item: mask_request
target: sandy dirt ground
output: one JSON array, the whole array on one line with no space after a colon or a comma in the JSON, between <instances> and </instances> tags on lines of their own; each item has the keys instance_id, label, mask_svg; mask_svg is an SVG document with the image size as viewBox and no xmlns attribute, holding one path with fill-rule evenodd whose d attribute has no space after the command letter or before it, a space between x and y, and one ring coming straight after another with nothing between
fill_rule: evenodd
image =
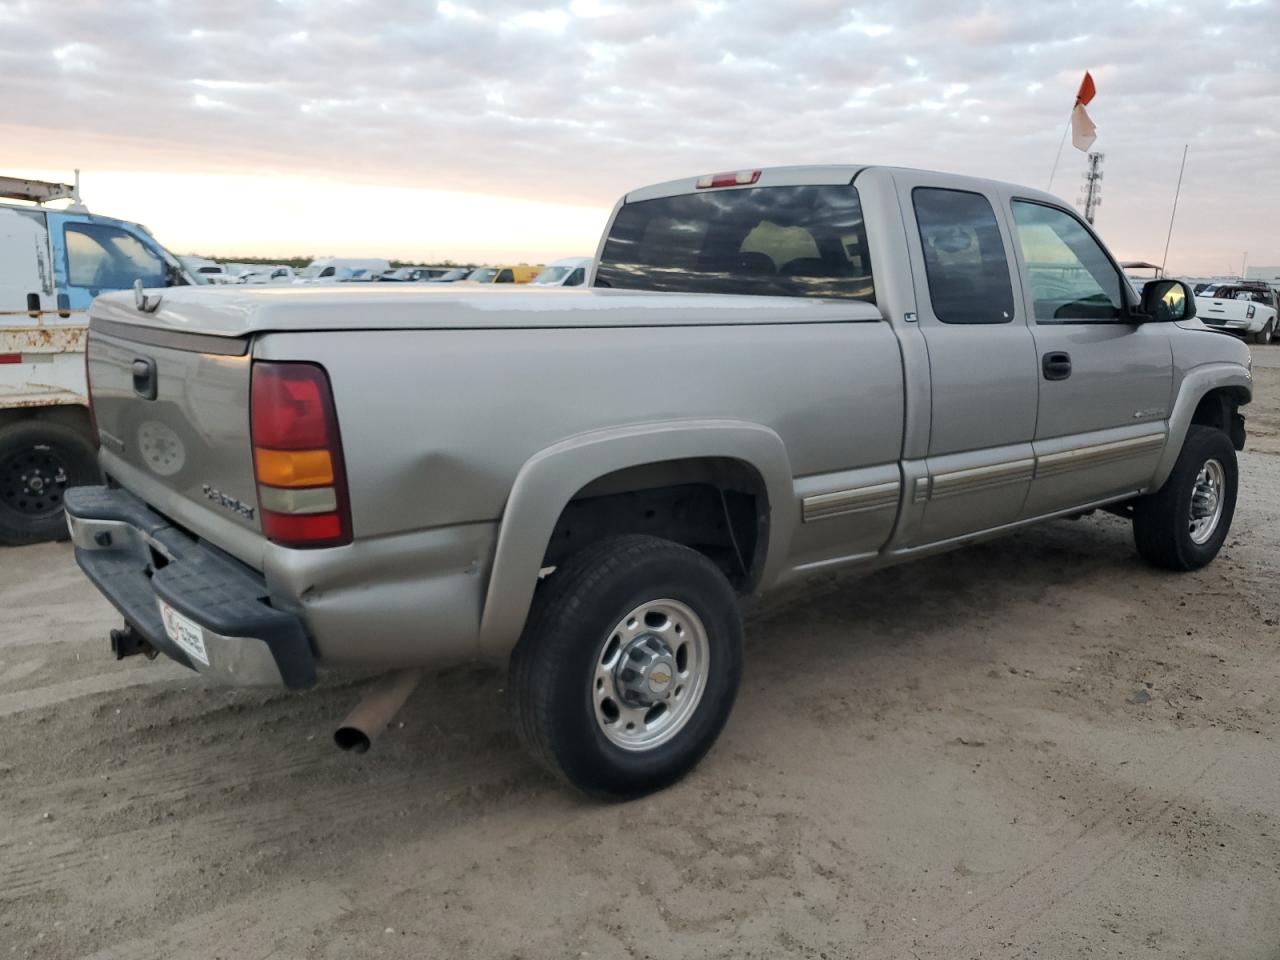
<instances>
[{"instance_id":1,"label":"sandy dirt ground","mask_svg":"<svg viewBox=\"0 0 1280 960\"><path fill-rule=\"evenodd\" d=\"M0 958L279 958L914 958L1280 958L1280 759L1277 743L1280 685L1280 347L1256 348L1258 382L1235 527L1220 558L1203 572L1175 577L1140 563L1126 521L1104 515L1050 524L1002 541L872 575L828 575L774 594L748 611L748 659L739 703L717 748L683 784L626 806L590 803L564 790L524 757L506 722L501 674L468 668L430 678L374 752L353 758L331 747L330 731L364 686L354 679L302 695L217 689L170 663L110 659L106 638L114 613L79 576L66 543L4 551L0 567Z\"/></svg>"}]
</instances>

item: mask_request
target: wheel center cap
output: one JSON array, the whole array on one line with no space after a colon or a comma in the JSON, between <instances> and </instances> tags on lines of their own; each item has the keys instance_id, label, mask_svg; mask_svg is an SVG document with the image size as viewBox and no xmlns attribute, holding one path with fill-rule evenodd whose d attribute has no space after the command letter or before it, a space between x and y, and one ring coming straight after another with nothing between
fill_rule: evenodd
<instances>
[{"instance_id":1,"label":"wheel center cap","mask_svg":"<svg viewBox=\"0 0 1280 960\"><path fill-rule=\"evenodd\" d=\"M32 493L39 494L43 489L45 485L45 481L43 477L38 474L28 477L28 488Z\"/></svg>"},{"instance_id":2,"label":"wheel center cap","mask_svg":"<svg viewBox=\"0 0 1280 960\"><path fill-rule=\"evenodd\" d=\"M676 657L668 644L658 635L651 633L635 638L624 650L615 672L615 683L619 693L629 705L651 705L669 698L674 687L676 675Z\"/></svg>"}]
</instances>

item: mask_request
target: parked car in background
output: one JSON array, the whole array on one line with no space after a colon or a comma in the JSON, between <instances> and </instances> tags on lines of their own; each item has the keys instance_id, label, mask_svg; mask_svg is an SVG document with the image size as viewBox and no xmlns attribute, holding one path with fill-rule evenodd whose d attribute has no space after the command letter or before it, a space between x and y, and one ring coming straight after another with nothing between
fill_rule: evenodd
<instances>
[{"instance_id":1,"label":"parked car in background","mask_svg":"<svg viewBox=\"0 0 1280 960\"><path fill-rule=\"evenodd\" d=\"M444 271L437 276L431 278L428 282L435 283L453 283L465 280L471 271L466 268L451 268Z\"/></svg>"},{"instance_id":2,"label":"parked car in background","mask_svg":"<svg viewBox=\"0 0 1280 960\"><path fill-rule=\"evenodd\" d=\"M346 281L369 274L379 275L391 269L389 261L382 259L360 259L327 257L314 260L298 274L295 283L308 284Z\"/></svg>"},{"instance_id":3,"label":"parked car in background","mask_svg":"<svg viewBox=\"0 0 1280 960\"><path fill-rule=\"evenodd\" d=\"M100 293L129 288L140 278L149 288L193 284L196 278L140 224L90 213L80 201L76 186L0 176L0 199L18 202L0 204L0 546L66 537L62 500L68 486L99 481L85 378L84 347L90 301ZM132 443L161 443L159 428L132 437ZM43 204L60 200L72 201L66 209L52 209Z\"/></svg>"},{"instance_id":4,"label":"parked car in background","mask_svg":"<svg viewBox=\"0 0 1280 960\"><path fill-rule=\"evenodd\" d=\"M589 290L406 289L345 285L310 291L157 291L158 308L139 311L132 296L108 295L94 303L88 366L108 486L71 490L66 500L77 561L128 622L114 637L117 653L163 653L219 682L311 687L319 666L414 667L478 658L507 663L517 731L540 763L596 796L630 797L669 785L700 761L727 722L743 670L740 598L814 573L882 567L1015 531L1031 523L1105 509L1131 520L1138 553L1157 567L1186 572L1211 563L1230 531L1252 379L1247 346L1206 330L1184 283L1154 279L1139 300L1090 226L1056 195L988 180L885 167L829 166L742 171L663 183L630 192L614 209ZM365 748L413 689L414 673L373 690L339 744ZM175 440L166 450L129 443L140 423L163 422Z\"/></svg>"},{"instance_id":5,"label":"parked car in background","mask_svg":"<svg viewBox=\"0 0 1280 960\"><path fill-rule=\"evenodd\" d=\"M390 270L377 277L377 280L385 282L426 282L434 279L447 272L445 268L417 267L402 267Z\"/></svg>"},{"instance_id":6,"label":"parked car in background","mask_svg":"<svg viewBox=\"0 0 1280 960\"><path fill-rule=\"evenodd\" d=\"M297 274L292 267L285 265L270 267L263 267L248 270L238 275L237 283L256 285L271 284L290 284L297 278Z\"/></svg>"},{"instance_id":7,"label":"parked car in background","mask_svg":"<svg viewBox=\"0 0 1280 960\"><path fill-rule=\"evenodd\" d=\"M568 287L584 285L592 263L592 257L572 257L555 261L547 266L530 282L535 286L563 286Z\"/></svg>"},{"instance_id":8,"label":"parked car in background","mask_svg":"<svg viewBox=\"0 0 1280 960\"><path fill-rule=\"evenodd\" d=\"M1258 344L1269 344L1277 332L1278 315L1280 315L1280 296L1265 282L1236 280L1207 286L1196 297L1198 314L1206 325L1242 336Z\"/></svg>"},{"instance_id":9,"label":"parked car in background","mask_svg":"<svg viewBox=\"0 0 1280 960\"><path fill-rule=\"evenodd\" d=\"M480 283L511 284L523 284L531 282L543 268L542 265L502 265L494 267L482 267L472 271L465 279L469 282Z\"/></svg>"},{"instance_id":10,"label":"parked car in background","mask_svg":"<svg viewBox=\"0 0 1280 960\"><path fill-rule=\"evenodd\" d=\"M224 265L203 257L189 256L179 257L180 261L197 283L204 284L228 284L236 282L236 278L230 273Z\"/></svg>"}]
</instances>

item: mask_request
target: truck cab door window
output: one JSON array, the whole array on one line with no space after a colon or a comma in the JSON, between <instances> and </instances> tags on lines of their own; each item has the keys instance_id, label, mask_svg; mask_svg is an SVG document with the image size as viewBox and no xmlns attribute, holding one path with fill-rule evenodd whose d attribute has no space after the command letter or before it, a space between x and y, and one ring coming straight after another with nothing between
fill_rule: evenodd
<instances>
[{"instance_id":1,"label":"truck cab door window","mask_svg":"<svg viewBox=\"0 0 1280 960\"><path fill-rule=\"evenodd\" d=\"M514 283L514 278L513 271L510 269L502 269L497 275L493 282L498 283Z\"/></svg>"},{"instance_id":2,"label":"truck cab door window","mask_svg":"<svg viewBox=\"0 0 1280 960\"><path fill-rule=\"evenodd\" d=\"M577 286L583 284L585 277L585 272L583 267L577 267L564 282L563 286Z\"/></svg>"},{"instance_id":3,"label":"truck cab door window","mask_svg":"<svg viewBox=\"0 0 1280 960\"><path fill-rule=\"evenodd\" d=\"M918 187L911 193L924 256L930 298L935 316L945 324L1010 324L1014 316L1014 304L1007 257L993 209L989 201L981 194L947 189Z\"/></svg>"},{"instance_id":4,"label":"truck cab door window","mask_svg":"<svg viewBox=\"0 0 1280 960\"><path fill-rule=\"evenodd\" d=\"M168 277L165 262L136 237L122 229L99 223L68 223L64 225L69 285L97 290L127 289L139 278L146 287L161 287L167 284Z\"/></svg>"},{"instance_id":5,"label":"truck cab door window","mask_svg":"<svg viewBox=\"0 0 1280 960\"><path fill-rule=\"evenodd\" d=\"M1027 280L1032 296L1036 322L1120 321L1126 314L1119 275L1106 254L1081 223L1065 212L1042 204L1025 201L1012 201L1016 232L1027 271Z\"/></svg>"}]
</instances>

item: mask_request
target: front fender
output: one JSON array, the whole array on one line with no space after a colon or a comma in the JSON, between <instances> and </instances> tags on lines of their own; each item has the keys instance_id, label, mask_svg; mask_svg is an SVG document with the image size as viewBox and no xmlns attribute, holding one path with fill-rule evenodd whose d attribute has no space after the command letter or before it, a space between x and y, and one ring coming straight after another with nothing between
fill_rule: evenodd
<instances>
[{"instance_id":1,"label":"front fender","mask_svg":"<svg viewBox=\"0 0 1280 960\"><path fill-rule=\"evenodd\" d=\"M1227 362L1216 362L1195 367L1188 371L1182 379L1169 421L1168 441L1158 465L1152 489L1159 489L1168 478L1180 453L1195 412L1200 402L1211 390L1227 387L1242 391L1247 402L1251 399L1253 387L1251 372L1243 365Z\"/></svg>"},{"instance_id":2,"label":"front fender","mask_svg":"<svg viewBox=\"0 0 1280 960\"><path fill-rule=\"evenodd\" d=\"M480 626L481 655L497 658L508 654L522 631L534 593L545 552L558 517L577 492L596 479L622 469L673 460L710 457L736 459L751 465L763 479L769 500L770 518L766 558L760 584L772 582L785 562L795 521L794 494L789 458L781 438L769 428L752 422L716 419L647 423L584 433L562 441L532 456L519 470L503 514Z\"/></svg>"}]
</instances>

